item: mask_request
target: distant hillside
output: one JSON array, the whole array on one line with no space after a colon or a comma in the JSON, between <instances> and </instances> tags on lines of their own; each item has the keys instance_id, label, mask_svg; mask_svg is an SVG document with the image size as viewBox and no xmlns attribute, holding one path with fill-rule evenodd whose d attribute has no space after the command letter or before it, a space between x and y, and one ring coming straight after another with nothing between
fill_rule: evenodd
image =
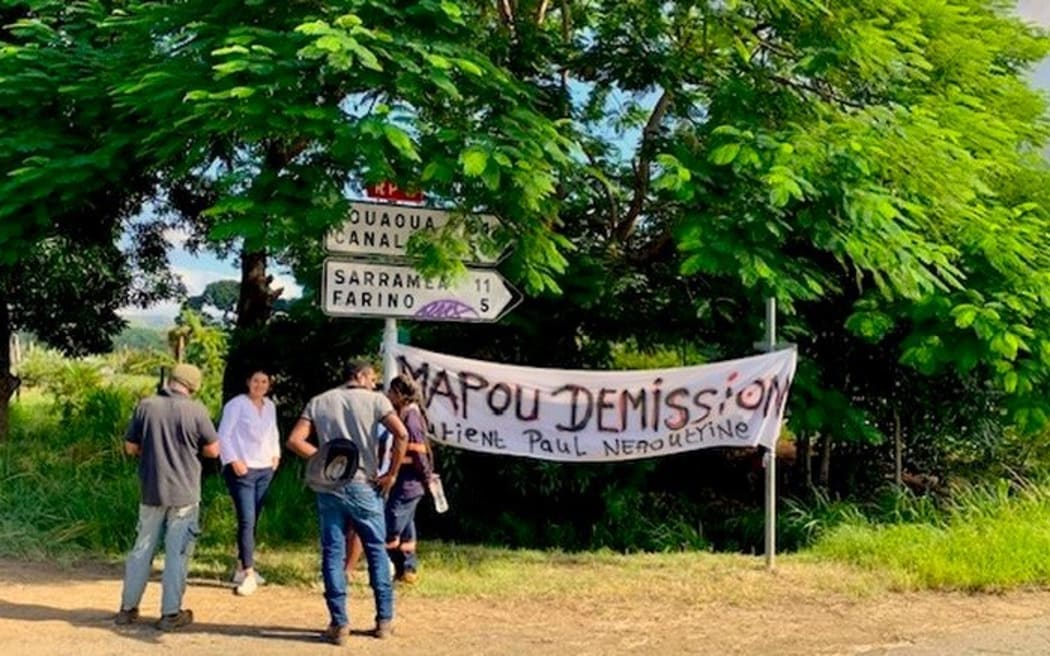
<instances>
[{"instance_id":1,"label":"distant hillside","mask_svg":"<svg viewBox=\"0 0 1050 656\"><path fill-rule=\"evenodd\" d=\"M126 317L129 327L147 328L157 330L162 330L166 331L175 326L174 316L163 314L157 314L155 315L137 315Z\"/></svg>"},{"instance_id":2,"label":"distant hillside","mask_svg":"<svg viewBox=\"0 0 1050 656\"><path fill-rule=\"evenodd\" d=\"M130 325L113 339L113 350L125 348L140 350L164 350L168 349L167 328L156 328L138 325Z\"/></svg>"}]
</instances>

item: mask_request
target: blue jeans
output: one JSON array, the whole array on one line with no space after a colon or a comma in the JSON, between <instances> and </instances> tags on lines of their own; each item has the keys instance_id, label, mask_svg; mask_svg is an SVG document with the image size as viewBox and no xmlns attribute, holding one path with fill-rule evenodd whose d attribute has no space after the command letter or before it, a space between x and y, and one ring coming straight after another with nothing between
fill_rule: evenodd
<instances>
[{"instance_id":1,"label":"blue jeans","mask_svg":"<svg viewBox=\"0 0 1050 656\"><path fill-rule=\"evenodd\" d=\"M385 513L387 528L387 543L388 555L395 568L395 578L400 578L406 571L415 572L418 568L418 563L416 555L416 530L414 520L415 513L418 505L423 496L419 495L407 499L401 492L399 486L395 486L386 505Z\"/></svg>"},{"instance_id":2,"label":"blue jeans","mask_svg":"<svg viewBox=\"0 0 1050 656\"><path fill-rule=\"evenodd\" d=\"M139 606L151 572L153 557L162 534L164 535L165 551L165 562L162 581L161 615L175 614L180 610L185 590L189 564L200 529L198 525L199 504L174 507L140 505L136 541L126 561L121 604L121 610L130 610Z\"/></svg>"},{"instance_id":3,"label":"blue jeans","mask_svg":"<svg viewBox=\"0 0 1050 656\"><path fill-rule=\"evenodd\" d=\"M332 625L345 626L349 624L347 612L347 583L345 570L347 521L351 522L362 543L368 566L370 582L375 598L376 622L392 619L394 615L392 586L385 548L385 528L383 497L371 483L354 481L335 493L318 493L317 502L321 532L322 570L325 590L324 594Z\"/></svg>"},{"instance_id":4,"label":"blue jeans","mask_svg":"<svg viewBox=\"0 0 1050 656\"><path fill-rule=\"evenodd\" d=\"M245 475L238 477L230 465L223 467L223 477L234 504L238 523L237 536L239 560L243 568L254 568L255 532L267 490L274 476L274 470L270 467L249 469Z\"/></svg>"}]
</instances>

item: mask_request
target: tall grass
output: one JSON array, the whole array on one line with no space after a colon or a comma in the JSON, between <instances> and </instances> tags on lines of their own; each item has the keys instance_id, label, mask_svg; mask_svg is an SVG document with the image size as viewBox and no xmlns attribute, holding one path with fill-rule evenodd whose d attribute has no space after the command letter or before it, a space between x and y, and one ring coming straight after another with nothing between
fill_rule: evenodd
<instances>
[{"instance_id":1,"label":"tall grass","mask_svg":"<svg viewBox=\"0 0 1050 656\"><path fill-rule=\"evenodd\" d=\"M82 411L69 412L40 397L12 405L11 435L0 446L0 554L47 556L126 548L133 536L135 516L138 494L135 466L121 452L123 436L115 426L126 423L131 392L117 388L101 388L84 395Z\"/></svg>"},{"instance_id":2,"label":"tall grass","mask_svg":"<svg viewBox=\"0 0 1050 656\"><path fill-rule=\"evenodd\" d=\"M830 528L820 536L808 553L813 557L841 561L884 573L900 589L942 589L994 591L1024 586L1050 585L1050 486L1045 484L1001 482L956 488L933 517L928 508L914 517L903 517L892 523L855 517Z\"/></svg>"},{"instance_id":3,"label":"tall grass","mask_svg":"<svg viewBox=\"0 0 1050 656\"><path fill-rule=\"evenodd\" d=\"M0 441L0 555L35 558L74 558L85 555L115 556L126 552L134 538L140 494L136 460L123 454L124 432L137 399L146 392L115 385L102 385L57 398L31 393L12 405L11 430L7 440ZM312 540L317 533L313 497L302 485L298 463L286 463L275 479L269 503L260 520L259 534L262 544ZM235 554L235 514L215 461L207 461L201 502L202 548Z\"/></svg>"}]
</instances>

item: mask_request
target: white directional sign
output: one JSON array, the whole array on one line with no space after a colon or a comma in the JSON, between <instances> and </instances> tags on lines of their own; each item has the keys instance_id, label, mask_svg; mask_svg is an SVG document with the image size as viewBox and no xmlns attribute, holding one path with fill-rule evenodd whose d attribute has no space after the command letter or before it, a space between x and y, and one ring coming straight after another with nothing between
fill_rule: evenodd
<instances>
[{"instance_id":1,"label":"white directional sign","mask_svg":"<svg viewBox=\"0 0 1050 656\"><path fill-rule=\"evenodd\" d=\"M414 232L427 229L439 229L448 224L452 215L449 211L421 207L359 201L350 203L350 211L347 221L340 227L331 231L326 237L325 246L328 252L352 255L383 255L395 257L405 257L409 239ZM477 253L474 261L484 264L493 264L499 260L498 255ZM481 220L491 228L499 224L493 215L480 215Z\"/></svg>"},{"instance_id":2,"label":"white directional sign","mask_svg":"<svg viewBox=\"0 0 1050 656\"><path fill-rule=\"evenodd\" d=\"M520 301L517 291L494 269L469 269L466 277L456 279L451 286L436 280L428 280L409 265L380 264L353 260L327 259L324 264L322 295L324 312L331 316L363 316L442 321L483 322L496 322Z\"/></svg>"}]
</instances>

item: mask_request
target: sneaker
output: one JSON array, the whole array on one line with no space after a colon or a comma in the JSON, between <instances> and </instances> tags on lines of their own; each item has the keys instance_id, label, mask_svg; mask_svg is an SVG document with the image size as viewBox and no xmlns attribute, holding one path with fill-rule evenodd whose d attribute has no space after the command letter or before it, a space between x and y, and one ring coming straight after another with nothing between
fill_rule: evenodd
<instances>
[{"instance_id":1,"label":"sneaker","mask_svg":"<svg viewBox=\"0 0 1050 656\"><path fill-rule=\"evenodd\" d=\"M242 596L248 596L254 593L258 586L257 577L253 576L249 577L245 577L239 585L235 589L235 594Z\"/></svg>"},{"instance_id":2,"label":"sneaker","mask_svg":"<svg viewBox=\"0 0 1050 656\"><path fill-rule=\"evenodd\" d=\"M349 628L345 625L333 625L328 626L322 634L323 639L332 644L340 646L345 644L349 634Z\"/></svg>"},{"instance_id":3,"label":"sneaker","mask_svg":"<svg viewBox=\"0 0 1050 656\"><path fill-rule=\"evenodd\" d=\"M182 609L176 613L165 615L159 620L156 625L159 630L166 631L172 631L189 625L193 623L194 619L192 610L187 609Z\"/></svg>"},{"instance_id":4,"label":"sneaker","mask_svg":"<svg viewBox=\"0 0 1050 656\"><path fill-rule=\"evenodd\" d=\"M117 625L128 625L137 622L139 618L139 609L136 607L128 610L122 609L114 616L114 623Z\"/></svg>"},{"instance_id":5,"label":"sneaker","mask_svg":"<svg viewBox=\"0 0 1050 656\"><path fill-rule=\"evenodd\" d=\"M236 587L245 581L245 570L237 570L232 577L232 582ZM266 579L255 570L254 575L257 584L261 586L266 584Z\"/></svg>"},{"instance_id":6,"label":"sneaker","mask_svg":"<svg viewBox=\"0 0 1050 656\"><path fill-rule=\"evenodd\" d=\"M380 620L377 625L374 631L374 637L378 639L385 639L390 638L394 631L392 621L393 620Z\"/></svg>"}]
</instances>

